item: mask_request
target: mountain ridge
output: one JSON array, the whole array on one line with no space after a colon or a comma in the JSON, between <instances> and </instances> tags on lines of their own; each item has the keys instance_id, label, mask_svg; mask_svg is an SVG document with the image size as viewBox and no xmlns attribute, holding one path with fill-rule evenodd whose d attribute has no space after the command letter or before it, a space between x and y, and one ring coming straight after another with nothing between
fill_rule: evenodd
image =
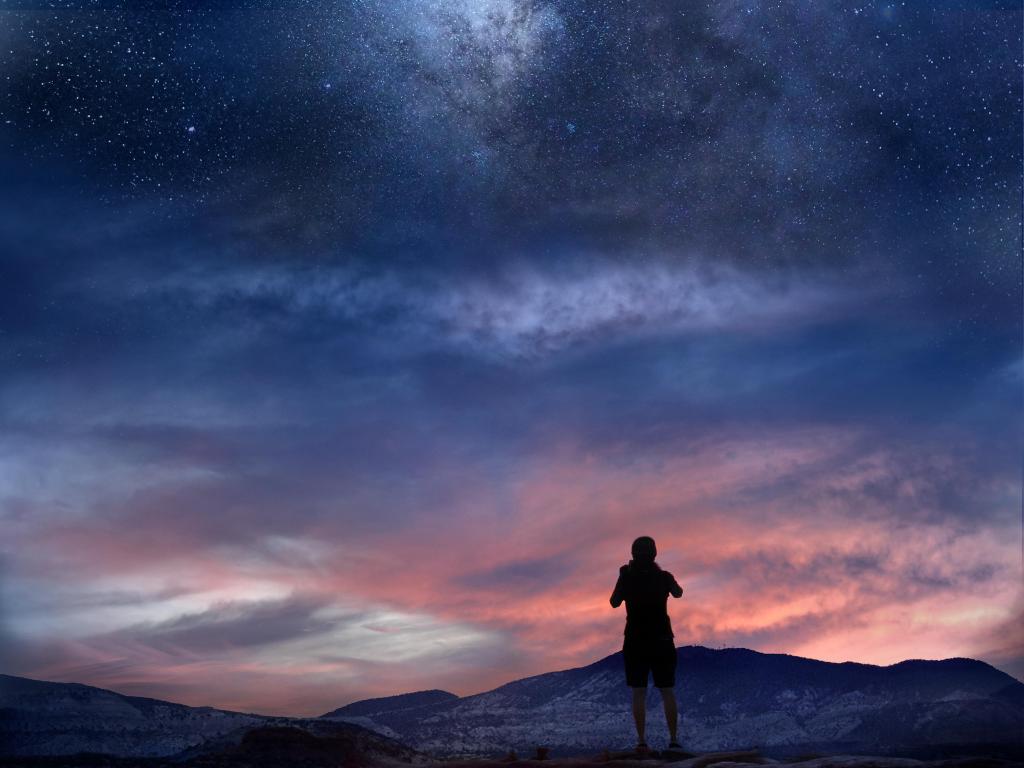
<instances>
[{"instance_id":1,"label":"mountain ridge","mask_svg":"<svg viewBox=\"0 0 1024 768\"><path fill-rule=\"evenodd\" d=\"M148 697L134 696L80 683L64 683L0 674L0 755L25 757L102 755L158 761L163 758L179 760L204 759L206 755L221 752L231 753L243 747L249 734L292 728L301 730L348 754L354 749L361 754L380 758L379 762L422 762L422 757L415 750L357 724L310 718L296 718L238 712L207 706L196 707Z\"/></svg>"},{"instance_id":2,"label":"mountain ridge","mask_svg":"<svg viewBox=\"0 0 1024 768\"><path fill-rule=\"evenodd\" d=\"M587 754L631 744L634 738L620 650L586 665L514 679L490 690L461 697L447 691L431 689L351 702L316 718L294 718L197 707L85 685L0 675L0 754L63 755L83 752L144 757L199 754L217 744L236 743L253 728L289 725L320 734L351 727L384 740L369 748L395 751L397 743L436 757L505 754L511 749L528 753L543 743L557 754ZM909 659L885 666L851 662L828 662L787 654L768 654L744 648L714 649L691 644L677 648L681 738L688 750L706 752L757 745L779 753L795 750L892 754L937 749L943 744L988 744L1024 757L1024 683L982 661L962 656L941 660ZM659 698L649 689L648 733L656 739L664 727Z\"/></svg>"},{"instance_id":3,"label":"mountain ridge","mask_svg":"<svg viewBox=\"0 0 1024 768\"><path fill-rule=\"evenodd\" d=\"M884 666L853 662L828 662L787 654L767 654L745 648L713 649L693 645L676 648L679 662L677 679L683 743L692 751L711 751L760 744L782 752L788 749L884 751L933 747L943 739L970 742L993 741L1024 749L1011 735L1024 731L1024 684L986 662L961 656L940 660L910 659ZM634 737L620 650L589 664L511 681L491 690L443 702L338 719L360 724L435 755L497 754L506 749L526 749L541 742L562 753L575 754L597 751L610 743L629 744ZM659 698L649 689L648 732L664 728Z\"/></svg>"}]
</instances>

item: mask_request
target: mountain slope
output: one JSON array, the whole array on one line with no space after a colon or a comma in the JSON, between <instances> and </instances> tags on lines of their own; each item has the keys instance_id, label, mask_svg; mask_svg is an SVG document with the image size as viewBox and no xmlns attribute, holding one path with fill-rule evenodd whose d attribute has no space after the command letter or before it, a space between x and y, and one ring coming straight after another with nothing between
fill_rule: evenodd
<instances>
[{"instance_id":1,"label":"mountain slope","mask_svg":"<svg viewBox=\"0 0 1024 768\"><path fill-rule=\"evenodd\" d=\"M207 740L244 727L257 725L266 719L256 715L219 710L208 707L194 707L141 697L126 696L104 689L73 683L57 683L0 675L0 744L8 754L71 754L82 751L139 756L165 756L198 745Z\"/></svg>"},{"instance_id":2,"label":"mountain slope","mask_svg":"<svg viewBox=\"0 0 1024 768\"><path fill-rule=\"evenodd\" d=\"M244 757L258 745L265 750L280 742L286 748L317 750L325 760L336 754L361 755L369 762L416 762L419 756L406 746L353 724L327 720L262 716L203 707L194 707L148 698L122 695L108 690L80 684L47 682L0 674L0 755L67 755L90 753L145 758L176 756L198 759L210 754Z\"/></svg>"},{"instance_id":3,"label":"mountain slope","mask_svg":"<svg viewBox=\"0 0 1024 768\"><path fill-rule=\"evenodd\" d=\"M921 751L944 745L984 744L1023 749L1024 711L1019 701L1024 684L980 661L959 658L942 661L908 661L887 667L853 663L831 663L780 654L764 654L744 649L713 650L697 646L679 647L678 696L683 743L692 751L708 751L756 745L783 753L799 749L870 752ZM544 744L563 754L580 754L629 745L635 739L619 652L587 666L529 677L474 696L359 716L331 715L332 719L354 721L435 755L498 754L510 749L527 751ZM651 688L648 700L648 731L655 743L666 735L659 694Z\"/></svg>"}]
</instances>

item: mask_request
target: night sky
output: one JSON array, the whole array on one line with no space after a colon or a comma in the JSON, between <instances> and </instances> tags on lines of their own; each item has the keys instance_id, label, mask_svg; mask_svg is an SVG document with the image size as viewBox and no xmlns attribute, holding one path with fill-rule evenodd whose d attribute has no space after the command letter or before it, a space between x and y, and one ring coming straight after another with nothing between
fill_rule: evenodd
<instances>
[{"instance_id":1,"label":"night sky","mask_svg":"<svg viewBox=\"0 0 1024 768\"><path fill-rule=\"evenodd\" d=\"M1018 3L680 0L283 0L275 2L0 3L0 670L174 700L279 714L317 714L357 699L435 687L469 695L523 676L589 663L621 648L624 615L607 601L633 537L650 534L686 593L669 607L677 642L887 664L907 658L977 657L1024 678L1022 563L1021 11Z\"/></svg>"}]
</instances>

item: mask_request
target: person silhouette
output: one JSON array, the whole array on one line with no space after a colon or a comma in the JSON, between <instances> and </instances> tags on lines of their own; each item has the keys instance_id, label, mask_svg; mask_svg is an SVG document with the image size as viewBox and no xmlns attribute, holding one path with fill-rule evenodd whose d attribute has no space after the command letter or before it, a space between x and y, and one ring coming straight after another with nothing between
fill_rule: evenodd
<instances>
[{"instance_id":1,"label":"person silhouette","mask_svg":"<svg viewBox=\"0 0 1024 768\"><path fill-rule=\"evenodd\" d=\"M631 548L632 560L621 567L610 601L613 608L626 603L626 622L624 631L623 652L626 682L632 689L632 709L638 737L637 752L646 752L648 747L645 741L645 701L649 676L653 674L654 685L661 693L670 736L669 749L682 749L677 740L678 713L674 690L677 659L673 633L667 610L667 597L681 598L683 590L670 572L662 569L655 561L657 552L654 538L642 536L634 540Z\"/></svg>"}]
</instances>

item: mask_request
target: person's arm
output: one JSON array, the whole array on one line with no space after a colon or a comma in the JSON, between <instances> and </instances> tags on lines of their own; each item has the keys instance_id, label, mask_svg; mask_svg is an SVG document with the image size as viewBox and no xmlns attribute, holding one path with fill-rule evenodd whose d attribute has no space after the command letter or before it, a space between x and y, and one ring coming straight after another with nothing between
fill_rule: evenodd
<instances>
[{"instance_id":1,"label":"person's arm","mask_svg":"<svg viewBox=\"0 0 1024 768\"><path fill-rule=\"evenodd\" d=\"M677 582L673 575L668 572L666 572L669 585L669 593L676 598L681 598L683 591L682 587Z\"/></svg>"},{"instance_id":2,"label":"person's arm","mask_svg":"<svg viewBox=\"0 0 1024 768\"><path fill-rule=\"evenodd\" d=\"M624 599L624 578L629 564L620 567L619 576L612 594L610 598L610 603L613 608L619 607L622 603Z\"/></svg>"}]
</instances>

